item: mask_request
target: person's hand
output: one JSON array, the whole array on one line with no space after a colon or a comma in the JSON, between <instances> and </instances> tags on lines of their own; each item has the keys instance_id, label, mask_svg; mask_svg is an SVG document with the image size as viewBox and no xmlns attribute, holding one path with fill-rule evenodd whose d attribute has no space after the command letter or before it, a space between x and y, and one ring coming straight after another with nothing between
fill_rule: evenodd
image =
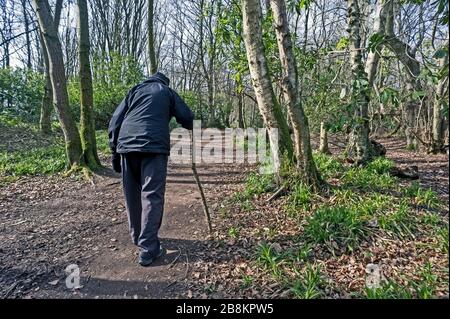
<instances>
[{"instance_id":1,"label":"person's hand","mask_svg":"<svg viewBox=\"0 0 450 319\"><path fill-rule=\"evenodd\" d=\"M119 153L113 152L112 157L112 166L113 170L117 173L121 173L121 157Z\"/></svg>"}]
</instances>

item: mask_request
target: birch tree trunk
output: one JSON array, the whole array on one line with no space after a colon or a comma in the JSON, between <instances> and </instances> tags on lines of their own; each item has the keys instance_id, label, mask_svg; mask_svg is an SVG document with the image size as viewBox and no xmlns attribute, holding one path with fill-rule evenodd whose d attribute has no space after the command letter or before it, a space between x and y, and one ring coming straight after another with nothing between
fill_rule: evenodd
<instances>
[{"instance_id":1,"label":"birch tree trunk","mask_svg":"<svg viewBox=\"0 0 450 319\"><path fill-rule=\"evenodd\" d=\"M372 89L377 72L379 64L380 58L380 53L383 47L383 41L380 41L379 45L369 52L366 62L365 71L367 74L369 84L369 88ZM374 22L374 27L373 34L377 34L381 37L384 37L386 32L385 30L385 26L391 0L378 0L377 4L375 21Z\"/></svg>"},{"instance_id":2,"label":"birch tree trunk","mask_svg":"<svg viewBox=\"0 0 450 319\"><path fill-rule=\"evenodd\" d=\"M352 77L353 75L352 96L352 103L355 109L355 116L350 135L347 149L348 157L353 160L356 165L362 165L371 160L373 155L369 137L369 126L368 109L370 97L367 77L362 60L360 29L361 25L361 18L358 0L347 0L347 4L349 43Z\"/></svg>"},{"instance_id":3,"label":"birch tree trunk","mask_svg":"<svg viewBox=\"0 0 450 319\"><path fill-rule=\"evenodd\" d=\"M71 115L69 106L69 102L63 57L63 53L57 31L50 13L50 7L47 0L33 0L33 5L37 14L39 27L43 35L45 47L47 51L49 59L49 71L53 93L53 103L55 104L57 113L65 139L66 152L69 169L82 163L82 149L80 137L76 124Z\"/></svg>"},{"instance_id":4,"label":"birch tree trunk","mask_svg":"<svg viewBox=\"0 0 450 319\"><path fill-rule=\"evenodd\" d=\"M403 105L403 118L405 129L405 134L407 141L407 149L416 149L418 146L417 138L415 136L415 123L417 111L419 108L419 104L411 93L415 91L420 91L421 87L418 78L420 74L420 63L415 57L415 53L409 45L403 42L395 35L394 30L395 6L398 4L393 0L388 4L389 11L387 15L386 26L386 37L384 42L389 49L395 54L397 58L402 64L404 68L406 76L406 86L405 88L408 95L407 101Z\"/></svg>"},{"instance_id":5,"label":"birch tree trunk","mask_svg":"<svg viewBox=\"0 0 450 319\"><path fill-rule=\"evenodd\" d=\"M432 140L431 152L436 153L443 152L445 151L444 146L444 110L446 98L448 99L448 85L449 77L445 76L437 82L436 89L435 97L433 105L433 113L432 134L433 142ZM440 71L443 71L449 67L449 54L448 50L449 44L448 38L442 49L443 51L446 48L445 56L441 57L437 62Z\"/></svg>"},{"instance_id":6,"label":"birch tree trunk","mask_svg":"<svg viewBox=\"0 0 450 319\"><path fill-rule=\"evenodd\" d=\"M320 139L319 152L323 154L327 154L327 155L331 154L330 150L329 149L328 137L328 133L324 122L321 122L320 135Z\"/></svg>"},{"instance_id":7,"label":"birch tree trunk","mask_svg":"<svg viewBox=\"0 0 450 319\"><path fill-rule=\"evenodd\" d=\"M293 149L288 126L283 114L281 107L276 99L270 78L267 61L264 50L262 34L262 12L261 5L259 0L242 0L243 23L244 39L249 67L256 98L258 106L266 127L268 130L275 171L279 174L283 154L286 152L289 158L293 159Z\"/></svg>"},{"instance_id":8,"label":"birch tree trunk","mask_svg":"<svg viewBox=\"0 0 450 319\"><path fill-rule=\"evenodd\" d=\"M310 134L308 120L304 112L301 102L299 91L300 91L296 63L292 45L291 35L289 31L289 20L288 22L285 0L271 0L270 2L273 16L283 76L282 84L283 92L287 105L288 113L291 120L294 133L294 144L298 170L305 184L310 185L316 188L319 184L320 179L313 158L310 140Z\"/></svg>"},{"instance_id":9,"label":"birch tree trunk","mask_svg":"<svg viewBox=\"0 0 450 319\"><path fill-rule=\"evenodd\" d=\"M88 13L87 0L77 0L78 10L78 37L80 89L81 94L80 119L80 133L83 151L84 162L92 169L96 169L101 165L97 152L93 103L93 90L91 69L90 60L90 47L89 24L89 17Z\"/></svg>"}]
</instances>

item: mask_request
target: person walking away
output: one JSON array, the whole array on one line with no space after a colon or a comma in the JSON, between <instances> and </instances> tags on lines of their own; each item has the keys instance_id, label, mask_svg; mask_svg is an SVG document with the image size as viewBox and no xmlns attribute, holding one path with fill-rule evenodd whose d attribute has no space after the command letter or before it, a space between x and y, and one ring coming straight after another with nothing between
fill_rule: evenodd
<instances>
[{"instance_id":1,"label":"person walking away","mask_svg":"<svg viewBox=\"0 0 450 319\"><path fill-rule=\"evenodd\" d=\"M123 187L125 198L131 238L134 244L140 248L139 262L140 266L149 266L158 258L165 254L165 250L161 245L158 235L163 216L168 157L170 153L170 141L169 122L173 116L184 129L192 130L194 115L184 101L174 90L169 87L170 81L163 73L158 72L131 89L115 111L109 124L109 143L112 153L112 167L118 173L122 173Z\"/></svg>"}]
</instances>

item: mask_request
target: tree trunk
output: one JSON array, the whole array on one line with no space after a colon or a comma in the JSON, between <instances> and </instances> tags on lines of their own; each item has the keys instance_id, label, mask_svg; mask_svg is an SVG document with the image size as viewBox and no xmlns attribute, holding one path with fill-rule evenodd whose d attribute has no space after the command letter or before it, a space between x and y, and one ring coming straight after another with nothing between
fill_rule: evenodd
<instances>
[{"instance_id":1,"label":"tree trunk","mask_svg":"<svg viewBox=\"0 0 450 319\"><path fill-rule=\"evenodd\" d=\"M245 128L244 109L244 107L245 97L243 93L239 91L237 95L238 103L238 127L241 128Z\"/></svg>"},{"instance_id":2,"label":"tree trunk","mask_svg":"<svg viewBox=\"0 0 450 319\"><path fill-rule=\"evenodd\" d=\"M27 59L27 68L30 69L32 68L31 46L30 31L30 25L28 13L27 8L27 1L25 0L21 0L23 14L24 22L24 26L26 42L25 45L26 45Z\"/></svg>"},{"instance_id":3,"label":"tree trunk","mask_svg":"<svg viewBox=\"0 0 450 319\"><path fill-rule=\"evenodd\" d=\"M365 71L366 71L370 90L373 87L380 60L380 53L382 49L383 45L382 41L380 41L379 45L370 51L367 58L366 62ZM385 37L385 26L389 7L391 0L378 0L377 4L375 21L374 26L373 35L377 34L381 37Z\"/></svg>"},{"instance_id":4,"label":"tree trunk","mask_svg":"<svg viewBox=\"0 0 450 319\"><path fill-rule=\"evenodd\" d=\"M41 31L39 31L39 41L42 49L42 53L44 61L45 69L45 81L44 93L41 104L40 117L40 129L41 133L46 134L51 133L51 120L53 105L52 106L53 93L51 80L50 75L50 62L43 35ZM62 0L58 0L55 5L55 14L52 22L57 32L59 26L61 15L63 2Z\"/></svg>"},{"instance_id":5,"label":"tree trunk","mask_svg":"<svg viewBox=\"0 0 450 319\"><path fill-rule=\"evenodd\" d=\"M40 115L40 129L41 133L46 134L51 134L51 118L53 105L52 102L52 94L53 96L51 80L49 72L49 60L42 33L39 30L40 36L40 41L42 49L42 53L44 61L45 69L45 79L44 94L42 98L41 104Z\"/></svg>"},{"instance_id":6,"label":"tree trunk","mask_svg":"<svg viewBox=\"0 0 450 319\"><path fill-rule=\"evenodd\" d=\"M83 151L84 161L91 169L95 169L101 165L97 152L93 103L93 90L91 69L90 62L90 47L89 24L89 18L88 13L87 0L77 0L78 10L78 30L79 52L79 71L81 96L80 117L80 133Z\"/></svg>"},{"instance_id":7,"label":"tree trunk","mask_svg":"<svg viewBox=\"0 0 450 319\"><path fill-rule=\"evenodd\" d=\"M369 137L369 126L368 109L370 97L369 96L369 90L367 78L362 61L361 40L360 34L361 18L358 0L347 0L348 17L349 47L353 80L352 89L352 103L355 110L355 118L351 130L349 138L349 143L347 149L348 157L357 165L362 165L371 160L372 156L372 152Z\"/></svg>"},{"instance_id":8,"label":"tree trunk","mask_svg":"<svg viewBox=\"0 0 450 319\"><path fill-rule=\"evenodd\" d=\"M420 64L418 60L416 60L414 51L408 44L403 42L395 35L394 30L395 6L397 2L393 0L388 3L389 11L387 15L386 28L386 35L385 44L396 56L403 66L406 74L406 92L408 92L408 99L403 105L403 120L405 128L405 134L407 141L407 149L416 149L418 146L417 139L415 136L415 124L417 111L419 108L419 104L413 96L412 92L421 90L421 87L418 78L420 74Z\"/></svg>"},{"instance_id":9,"label":"tree trunk","mask_svg":"<svg viewBox=\"0 0 450 319\"><path fill-rule=\"evenodd\" d=\"M154 36L154 0L148 0L148 43L149 65L149 70L150 74L152 74L156 73L158 68L157 65L155 49Z\"/></svg>"},{"instance_id":10,"label":"tree trunk","mask_svg":"<svg viewBox=\"0 0 450 319\"><path fill-rule=\"evenodd\" d=\"M283 75L282 86L285 99L287 103L289 117L290 117L294 133L294 143L298 169L302 179L307 184L316 188L319 184L320 179L313 158L310 140L310 134L308 120L305 114L300 100L298 75L295 58L293 50L291 36L289 31L287 14L285 0L271 0L271 7L273 16Z\"/></svg>"},{"instance_id":11,"label":"tree trunk","mask_svg":"<svg viewBox=\"0 0 450 319\"><path fill-rule=\"evenodd\" d=\"M331 153L329 149L328 137L328 133L324 122L321 122L320 135L320 140L319 151L320 153L330 155Z\"/></svg>"},{"instance_id":12,"label":"tree trunk","mask_svg":"<svg viewBox=\"0 0 450 319\"><path fill-rule=\"evenodd\" d=\"M275 170L279 176L283 154L286 153L289 159L293 159L293 149L288 126L283 114L281 107L276 99L273 89L269 73L267 60L265 55L262 34L262 10L259 0L242 0L243 23L244 39L249 67L256 98L258 106L268 131Z\"/></svg>"},{"instance_id":13,"label":"tree trunk","mask_svg":"<svg viewBox=\"0 0 450 319\"><path fill-rule=\"evenodd\" d=\"M445 152L444 145L444 126L444 111L446 96L448 93L448 83L449 79L448 76L443 76L445 77L441 78L436 86L436 90L435 97L433 105L433 112L432 135L432 141L431 152L436 153ZM447 48L447 50L444 57L438 59L437 64L441 72L449 68L449 55L448 51L449 43L448 38L446 42L442 48Z\"/></svg>"},{"instance_id":14,"label":"tree trunk","mask_svg":"<svg viewBox=\"0 0 450 319\"><path fill-rule=\"evenodd\" d=\"M65 138L67 158L69 169L82 163L82 148L79 133L75 122L72 117L70 112L66 78L63 58L63 54L57 31L50 13L50 7L47 0L33 0L33 4L37 14L39 27L43 35L45 47L47 51L49 59L49 68L53 92L53 99Z\"/></svg>"}]
</instances>

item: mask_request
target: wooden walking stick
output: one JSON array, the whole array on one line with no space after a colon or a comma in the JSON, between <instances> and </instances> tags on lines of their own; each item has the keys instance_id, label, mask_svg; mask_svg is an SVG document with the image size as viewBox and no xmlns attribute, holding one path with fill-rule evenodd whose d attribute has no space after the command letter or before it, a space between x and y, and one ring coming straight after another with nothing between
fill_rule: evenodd
<instances>
[{"instance_id":1,"label":"wooden walking stick","mask_svg":"<svg viewBox=\"0 0 450 319\"><path fill-rule=\"evenodd\" d=\"M192 169L194 177L200 193L204 212L207 222L210 235L212 232L212 227L210 215L209 210L207 203L206 198L204 194L203 188L198 175L196 167L195 158L195 145L194 140L195 142L193 131L191 133L191 144L192 152L191 150L192 160Z\"/></svg>"}]
</instances>

